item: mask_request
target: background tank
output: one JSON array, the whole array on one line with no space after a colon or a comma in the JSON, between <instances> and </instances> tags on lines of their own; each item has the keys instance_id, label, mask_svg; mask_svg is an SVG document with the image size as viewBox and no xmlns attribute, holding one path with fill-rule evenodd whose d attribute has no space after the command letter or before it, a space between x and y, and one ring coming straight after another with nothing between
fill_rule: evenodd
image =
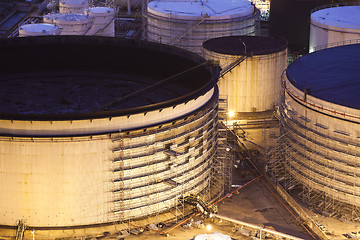
<instances>
[{"instance_id":1,"label":"background tank","mask_svg":"<svg viewBox=\"0 0 360 240\"><path fill-rule=\"evenodd\" d=\"M59 12L63 14L68 13L76 13L83 14L85 9L89 7L88 0L60 0L59 3Z\"/></svg>"},{"instance_id":2,"label":"background tank","mask_svg":"<svg viewBox=\"0 0 360 240\"><path fill-rule=\"evenodd\" d=\"M92 24L91 28L87 33L87 35L110 36L112 37L115 35L115 31L114 22L115 13L114 9L106 7L93 7L85 10L85 14L90 16L92 20Z\"/></svg>"},{"instance_id":3,"label":"background tank","mask_svg":"<svg viewBox=\"0 0 360 240\"><path fill-rule=\"evenodd\" d=\"M218 92L216 86L217 75L214 68L201 57L180 49L154 43L112 38L76 36L58 36L42 38L32 37L24 38L0 39L1 54L0 111L0 183L0 210L3 214L0 219L0 225L15 225L19 219L25 219L29 227L82 227L94 224L111 223L147 217L168 210L177 205L179 196L186 193L199 194L210 187L210 174L215 158L217 131L217 110ZM190 69L187 74L171 77ZM113 55L122 57L114 62ZM172 81L162 81L168 78Z\"/></svg>"},{"instance_id":4,"label":"background tank","mask_svg":"<svg viewBox=\"0 0 360 240\"><path fill-rule=\"evenodd\" d=\"M314 211L330 216L336 216L342 219L353 220L359 215L360 197L359 174L360 146L360 107L359 86L360 44L354 44L320 50L304 56L290 64L283 76L285 91L285 102L281 111L282 135L281 141L283 150L279 153L278 170L274 173L286 189L301 197Z\"/></svg>"},{"instance_id":5,"label":"background tank","mask_svg":"<svg viewBox=\"0 0 360 240\"><path fill-rule=\"evenodd\" d=\"M353 2L354 6L347 6L344 4L335 4L325 5L314 9L311 14L310 23L310 36L309 51L312 52L324 48L360 42L360 6L356 6Z\"/></svg>"},{"instance_id":6,"label":"background tank","mask_svg":"<svg viewBox=\"0 0 360 240\"><path fill-rule=\"evenodd\" d=\"M35 24L30 24L22 25L19 29L19 36L21 37L34 36L53 35L57 35L60 33L60 29L55 25L43 23L37 23Z\"/></svg>"},{"instance_id":7,"label":"background tank","mask_svg":"<svg viewBox=\"0 0 360 240\"><path fill-rule=\"evenodd\" d=\"M64 14L57 13L55 14L48 14L44 16L43 17L43 21L46 23L53 24L61 28L61 34L59 35L88 35L88 33L92 25L91 17L87 15L81 14L72 13Z\"/></svg>"},{"instance_id":8,"label":"background tank","mask_svg":"<svg viewBox=\"0 0 360 240\"><path fill-rule=\"evenodd\" d=\"M259 35L259 12L251 2L246 0L229 0L173 1L167 0L165 1L152 1L148 3L147 12L147 26L146 39L148 40L176 46L201 54L201 46L204 41L212 38L224 36L239 35Z\"/></svg>"}]
</instances>

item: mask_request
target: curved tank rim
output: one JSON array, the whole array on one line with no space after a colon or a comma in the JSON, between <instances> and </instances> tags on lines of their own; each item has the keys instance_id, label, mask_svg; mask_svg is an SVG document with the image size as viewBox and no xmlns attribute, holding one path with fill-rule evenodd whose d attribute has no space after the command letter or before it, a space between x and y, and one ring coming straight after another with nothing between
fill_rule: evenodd
<instances>
[{"instance_id":1,"label":"curved tank rim","mask_svg":"<svg viewBox=\"0 0 360 240\"><path fill-rule=\"evenodd\" d=\"M152 16L162 18L183 21L192 21L197 20L202 17L206 17L205 21L223 21L240 18L244 18L256 15L257 12L255 6L250 2L246 0L237 0L237 7L232 8L228 9L221 9L220 13L214 10L220 7L228 6L222 2L224 1L212 0L212 2L208 2L198 1L190 2L192 1L181 1L177 2L169 1L153 1L149 3L148 8L148 14ZM195 4L200 6L192 6L190 9L190 6L181 6L181 4L186 4L190 5ZM171 2L168 7L168 9L164 9L166 6L167 2ZM157 4L163 5L159 7ZM190 13L189 9L193 10ZM230 1L230 5L231 3L234 1ZM156 4L155 6L152 5Z\"/></svg>"},{"instance_id":2,"label":"curved tank rim","mask_svg":"<svg viewBox=\"0 0 360 240\"><path fill-rule=\"evenodd\" d=\"M229 36L221 37L210 39L204 42L202 46L205 49L209 51L214 52L221 54L232 55L244 55L248 56L259 55L265 55L280 52L288 48L288 43L285 38L277 37L245 36L247 35L237 35L235 36Z\"/></svg>"},{"instance_id":3,"label":"curved tank rim","mask_svg":"<svg viewBox=\"0 0 360 240\"><path fill-rule=\"evenodd\" d=\"M316 24L316 23L328 25L330 27L334 27L351 30L356 30L360 29L360 6L335 6L337 7L332 7L314 10L311 14L310 19L311 17L312 24Z\"/></svg>"},{"instance_id":4,"label":"curved tank rim","mask_svg":"<svg viewBox=\"0 0 360 240\"><path fill-rule=\"evenodd\" d=\"M31 24L26 24L21 26L20 29L21 30L29 32L40 32L44 31L48 32L55 31L59 29L59 27L53 24L43 23L35 23Z\"/></svg>"},{"instance_id":5,"label":"curved tank rim","mask_svg":"<svg viewBox=\"0 0 360 240\"><path fill-rule=\"evenodd\" d=\"M10 113L0 112L0 119L9 120L32 120L37 121L76 120L89 119L108 118L129 115L139 113L144 113L150 111L169 107L173 107L179 104L185 103L206 93L216 86L219 68L214 66L209 62L200 56L184 49L152 42L140 40L118 39L111 37L83 36L36 36L34 37L20 38L4 39L0 39L0 48L5 49L10 46L15 47L17 46L23 48L30 43L33 46L37 44L48 43L55 44L63 42L68 43L81 44L85 41L89 44L107 44L110 46L131 46L137 48L146 48L157 51L168 53L180 58L180 59L185 58L194 63L199 64L205 64L200 68L209 73L211 77L205 81L204 85L179 97L168 100L142 106L138 106L124 109L96 111L92 112L78 113L46 114L35 114L31 113L27 114ZM3 54L3 58L0 59L0 63L6 62L5 57L6 54Z\"/></svg>"},{"instance_id":6,"label":"curved tank rim","mask_svg":"<svg viewBox=\"0 0 360 240\"><path fill-rule=\"evenodd\" d=\"M358 81L358 77L360 73L360 68L358 67L360 64L360 44L353 44L349 45L346 45L324 49L310 53L299 58L290 64L286 70L286 76L290 83L297 89L314 97L330 103L336 104L354 109L360 109L360 95L358 94L360 91L360 85Z\"/></svg>"}]
</instances>

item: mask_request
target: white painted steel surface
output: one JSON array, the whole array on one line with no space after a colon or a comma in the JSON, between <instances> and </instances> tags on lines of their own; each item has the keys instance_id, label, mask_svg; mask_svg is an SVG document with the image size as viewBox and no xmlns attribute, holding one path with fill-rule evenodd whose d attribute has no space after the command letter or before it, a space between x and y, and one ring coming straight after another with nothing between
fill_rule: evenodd
<instances>
[{"instance_id":1,"label":"white painted steel surface","mask_svg":"<svg viewBox=\"0 0 360 240\"><path fill-rule=\"evenodd\" d=\"M274 105L279 105L282 96L281 79L281 73L285 70L287 62L287 49L281 51L269 54L249 56L237 66L220 78L218 83L219 91L221 96L227 96L228 106L228 111L236 112L259 112L274 109ZM246 56L236 55L227 55L214 52L203 49L205 58L216 61L219 61L221 67L224 68L238 59Z\"/></svg>"},{"instance_id":2,"label":"white painted steel surface","mask_svg":"<svg viewBox=\"0 0 360 240\"><path fill-rule=\"evenodd\" d=\"M85 10L85 14L89 15L92 19L92 25L91 29L87 32L87 35L108 36L112 36L112 38L115 34L115 30L114 21L115 12L114 9L106 7L94 7Z\"/></svg>"},{"instance_id":3,"label":"white painted steel surface","mask_svg":"<svg viewBox=\"0 0 360 240\"><path fill-rule=\"evenodd\" d=\"M30 24L22 25L19 29L19 36L21 37L34 36L53 35L57 35L60 33L60 29L56 25L43 23L36 23L34 24Z\"/></svg>"},{"instance_id":4,"label":"white painted steel surface","mask_svg":"<svg viewBox=\"0 0 360 240\"><path fill-rule=\"evenodd\" d=\"M283 131L284 136L283 140L284 146L287 150L285 165L286 170L296 179L308 188L323 194L334 200L351 205L360 206L360 188L358 183L360 152L360 134L359 130L360 120L360 110L355 108L347 107L317 98L305 93L292 84L284 74L284 80L286 88L285 95L285 103L282 111Z\"/></svg>"},{"instance_id":5,"label":"white painted steel surface","mask_svg":"<svg viewBox=\"0 0 360 240\"><path fill-rule=\"evenodd\" d=\"M91 17L87 15L81 14L72 14L74 13L62 14L59 13L55 14L51 14L45 15L42 20L46 23L54 24L62 29L60 35L87 35L88 32L92 25Z\"/></svg>"},{"instance_id":6,"label":"white painted steel surface","mask_svg":"<svg viewBox=\"0 0 360 240\"><path fill-rule=\"evenodd\" d=\"M333 43L339 46L351 43L351 41L356 40L360 40L360 6L341 6L339 7L335 6L331 7L322 9L315 11L311 14L310 23L310 36L309 51L311 52L328 47L332 47Z\"/></svg>"},{"instance_id":7,"label":"white painted steel surface","mask_svg":"<svg viewBox=\"0 0 360 240\"><path fill-rule=\"evenodd\" d=\"M83 14L85 9L89 7L88 0L60 0L59 5L59 12L63 14L68 13L76 13Z\"/></svg>"},{"instance_id":8,"label":"white painted steel surface","mask_svg":"<svg viewBox=\"0 0 360 240\"><path fill-rule=\"evenodd\" d=\"M259 25L259 12L248 0L224 0L192 1L175 1L168 0L164 1L152 1L148 3L147 26L147 31L146 36L147 40L173 45L201 54L201 46L204 41L216 37L238 35L258 35Z\"/></svg>"},{"instance_id":9,"label":"white painted steel surface","mask_svg":"<svg viewBox=\"0 0 360 240\"><path fill-rule=\"evenodd\" d=\"M177 105L173 108L167 108L160 110L149 111L145 116L144 113L135 114L131 114L127 116L123 116L108 118L102 118L82 120L64 121L15 121L9 121L0 119L0 131L5 134L19 134L24 135L28 134L37 135L50 135L54 136L75 134L88 134L101 133L105 128L108 131L122 131L128 129L144 128L144 127L155 124L160 124L164 121L169 121L184 116L206 104L212 97L214 93L214 89L196 99Z\"/></svg>"},{"instance_id":10,"label":"white painted steel surface","mask_svg":"<svg viewBox=\"0 0 360 240\"><path fill-rule=\"evenodd\" d=\"M210 169L214 160L217 130L217 94L212 90L189 103L163 109L161 114L157 111L115 118L59 121L1 120L0 153L1 172L0 177L0 212L4 213L0 219L0 225L14 225L18 219L26 219L26 223L31 226L69 226L105 223L126 219L142 217L169 209L178 203L177 196L186 192L198 194L209 184ZM5 132L17 134L17 137L11 137Z\"/></svg>"}]
</instances>

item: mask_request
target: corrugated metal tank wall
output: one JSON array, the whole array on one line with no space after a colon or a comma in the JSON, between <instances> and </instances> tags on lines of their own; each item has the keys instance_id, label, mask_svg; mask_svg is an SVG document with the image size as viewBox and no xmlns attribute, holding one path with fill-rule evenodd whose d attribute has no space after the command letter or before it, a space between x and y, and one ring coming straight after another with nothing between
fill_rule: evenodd
<instances>
[{"instance_id":1,"label":"corrugated metal tank wall","mask_svg":"<svg viewBox=\"0 0 360 240\"><path fill-rule=\"evenodd\" d=\"M287 49L272 54L251 56L232 55L220 54L204 49L205 58L213 60L219 61L221 67L224 67L234 62L241 57L246 57L246 59L220 79L218 83L220 95L228 97L228 110L235 112L257 112L270 110L280 103L282 93L280 76L286 67L287 63Z\"/></svg>"},{"instance_id":2,"label":"corrugated metal tank wall","mask_svg":"<svg viewBox=\"0 0 360 240\"><path fill-rule=\"evenodd\" d=\"M237 13L237 14L234 13L227 15L230 10L235 12L236 8L227 10L222 13L207 16L199 12L193 16L189 15L177 15L176 4L176 0L174 3L174 13L163 12L155 7L154 8L148 7L148 12L146 18L146 40L172 45L200 54L202 54L201 47L203 42L209 39L217 37L239 35L249 35L254 36L259 35L260 23L259 17L260 13L249 1L248 6L249 4L253 10L249 13L247 8L243 13L241 7ZM229 3L223 2L224 6L231 3L229 0ZM240 17L237 15L243 15Z\"/></svg>"},{"instance_id":3,"label":"corrugated metal tank wall","mask_svg":"<svg viewBox=\"0 0 360 240\"><path fill-rule=\"evenodd\" d=\"M309 52L320 50L325 48L339 46L349 44L360 43L360 25L358 22L360 12L360 8L359 3L351 3L356 6L346 6L346 4L332 4L319 7L313 10L310 19L310 29ZM327 19L321 16L329 17Z\"/></svg>"},{"instance_id":4,"label":"corrugated metal tank wall","mask_svg":"<svg viewBox=\"0 0 360 240\"><path fill-rule=\"evenodd\" d=\"M307 102L311 103L310 108L303 105L302 99L304 93L298 90L287 81L286 85L294 95L299 97L297 102L286 92L284 110L282 117L283 121L283 131L287 132L284 138L284 143L288 150L286 162L286 170L297 179L305 185L324 193L334 199L343 202L359 206L360 204L360 189L357 183L359 174L358 165L360 154L359 132L358 127L360 123L358 116L360 116L360 110L345 107L340 105L332 104L310 96L307 97ZM314 105L323 107L322 111L318 108L314 109ZM331 112L325 110L331 108Z\"/></svg>"},{"instance_id":5,"label":"corrugated metal tank wall","mask_svg":"<svg viewBox=\"0 0 360 240\"><path fill-rule=\"evenodd\" d=\"M174 207L180 194L189 192L197 194L210 184L209 174L215 155L217 124L217 91L210 101L198 110L181 118L144 129L104 135L94 135L63 137L59 136L47 137L26 136L22 137L11 137L1 136L0 141L0 161L2 168L0 191L0 208L4 215L1 219L0 225L13 225L19 218L26 219L28 224L34 226L65 226L86 225L142 217ZM13 121L13 125L23 125L22 121ZM35 124L41 129L41 122Z\"/></svg>"}]
</instances>

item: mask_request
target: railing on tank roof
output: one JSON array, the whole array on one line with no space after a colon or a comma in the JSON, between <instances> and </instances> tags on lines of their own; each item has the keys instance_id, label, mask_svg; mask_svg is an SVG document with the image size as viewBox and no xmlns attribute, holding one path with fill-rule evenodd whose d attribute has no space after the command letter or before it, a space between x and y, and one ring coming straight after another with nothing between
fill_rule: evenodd
<instances>
[{"instance_id":1,"label":"railing on tank roof","mask_svg":"<svg viewBox=\"0 0 360 240\"><path fill-rule=\"evenodd\" d=\"M356 44L360 44L360 39L353 39L351 40L341 41L328 44L321 45L314 48L313 51L317 51L329 48L341 46L346 45Z\"/></svg>"},{"instance_id":2,"label":"railing on tank roof","mask_svg":"<svg viewBox=\"0 0 360 240\"><path fill-rule=\"evenodd\" d=\"M310 15L315 12L319 10L325 9L328 8L338 7L347 6L358 6L360 5L359 2L340 2L336 3L332 3L319 6L311 10Z\"/></svg>"},{"instance_id":3,"label":"railing on tank roof","mask_svg":"<svg viewBox=\"0 0 360 240\"><path fill-rule=\"evenodd\" d=\"M343 2L339 3L333 3L319 6L311 10L310 15L310 17L313 13L323 9L339 7L350 6L360 6L360 2ZM360 24L352 23L347 23L341 22L341 27L344 27L344 26L347 28L355 28L357 29L360 25ZM331 23L331 26L338 27L340 27L339 25L340 25L338 21L330 21L328 20L325 22L330 23Z\"/></svg>"},{"instance_id":4,"label":"railing on tank roof","mask_svg":"<svg viewBox=\"0 0 360 240\"><path fill-rule=\"evenodd\" d=\"M354 121L359 122L360 118L360 116L354 115L349 114L344 112L340 112L314 103L315 102L309 102L305 96L306 89L302 85L298 83L288 75L286 70L285 69L281 77L281 85L288 94L297 101L306 106L314 109L317 111L322 112L325 114L332 114L340 116L340 117L354 119L349 121ZM331 98L325 95L321 95L316 97L324 101L330 101L335 104L342 104L347 102L342 99L336 98ZM305 95L301 96L299 95L294 92L289 88L286 85L286 80L288 80L290 84L291 84L301 91L303 91ZM351 107L349 108L360 109L360 105L355 107ZM307 94L311 96L313 95L309 94ZM300 89L304 89L304 91L302 90Z\"/></svg>"}]
</instances>

